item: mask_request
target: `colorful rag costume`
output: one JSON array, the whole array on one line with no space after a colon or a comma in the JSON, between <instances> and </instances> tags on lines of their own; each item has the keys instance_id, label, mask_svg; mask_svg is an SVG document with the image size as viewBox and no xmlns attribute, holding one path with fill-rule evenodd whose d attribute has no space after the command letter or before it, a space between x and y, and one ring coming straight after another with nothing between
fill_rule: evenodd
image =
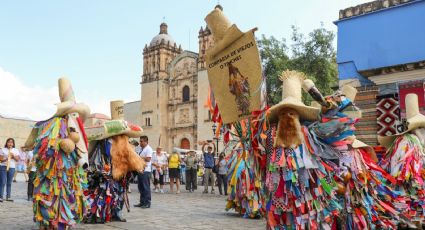
<instances>
[{"instance_id":1,"label":"colorful rag costume","mask_svg":"<svg viewBox=\"0 0 425 230\"><path fill-rule=\"evenodd\" d=\"M263 144L265 135L265 115L264 111L259 111L253 119L244 120L234 124L229 130L234 130L233 137L238 141L231 152L228 157L228 174L227 174L229 186L229 195L227 201L226 210L234 209L247 218L257 218L263 216L265 211L264 204L263 184L262 180L264 176L265 161L265 157ZM229 141L228 146L231 146Z\"/></svg>"},{"instance_id":2,"label":"colorful rag costume","mask_svg":"<svg viewBox=\"0 0 425 230\"><path fill-rule=\"evenodd\" d=\"M355 97L355 93L347 98L343 88L343 91L327 97L324 101L318 101L322 106L320 119L309 126L310 136L321 143L317 146L323 146L328 145L336 154L330 159L323 159L329 167L332 173L337 185L335 189L339 202L343 207L333 225L336 229L374 229L378 227L383 228L395 228L396 224L393 220L399 218L401 208L394 205L401 198L399 194L391 189L390 185L395 183L395 179L376 164L376 156L372 148L354 138L354 125L358 118L352 118L344 114L344 110L348 107L352 105L352 101ZM346 86L344 89L356 92L354 88Z\"/></svg>"},{"instance_id":3,"label":"colorful rag costume","mask_svg":"<svg viewBox=\"0 0 425 230\"><path fill-rule=\"evenodd\" d=\"M425 154L424 150L425 144L424 133L425 129L425 116L419 113L418 102L418 98L416 94L408 94L406 97L406 116L408 125L406 130L402 133L392 136L379 137L378 139L381 144L388 148L384 158L379 164L397 180L394 189L406 198L399 201L398 205L405 210L403 214L412 218L412 222L422 222L425 217L425 185L424 181L425 177Z\"/></svg>"},{"instance_id":4,"label":"colorful rag costume","mask_svg":"<svg viewBox=\"0 0 425 230\"><path fill-rule=\"evenodd\" d=\"M112 120L107 121L94 127L86 127L87 135L90 142L89 160L90 164L88 172L88 189L85 194L89 203L90 209L86 217L86 222L91 223L103 223L115 220L122 221L126 221L123 217L122 211L124 204L129 212L129 202L127 193L129 185L129 172L143 170L144 166L144 162L135 152L133 148L128 141L128 137L137 138L142 135L141 127L131 124L123 120L123 101L112 101L111 108Z\"/></svg>"},{"instance_id":5,"label":"colorful rag costume","mask_svg":"<svg viewBox=\"0 0 425 230\"><path fill-rule=\"evenodd\" d=\"M282 75L283 98L280 103L270 108L269 112L269 119L272 124L278 122L277 127L273 126L268 129L266 146L267 164L265 187L267 194L267 201L266 205L268 229L329 229L334 217L340 208L333 190L335 184L332 174L328 173L329 167L316 154L313 149L314 143L308 137L307 127L300 125L300 119L310 121L316 120L319 112L316 108L304 105L302 101L301 87L306 78L303 74L295 71L285 71ZM285 124L285 117L290 118L291 127Z\"/></svg>"},{"instance_id":6,"label":"colorful rag costume","mask_svg":"<svg viewBox=\"0 0 425 230\"><path fill-rule=\"evenodd\" d=\"M33 203L34 219L41 228L65 229L69 226L73 226L77 223L81 222L87 210L87 204L82 191L86 188L86 174L84 169L88 167L87 154L87 139L84 131L83 122L84 118L89 114L89 109L86 105L75 103L75 97L69 80L62 78L59 81L59 91L61 102L58 106L56 114L51 118L45 121L37 122L28 139L25 145L29 148L34 148L33 153L36 160L36 177L34 181Z\"/></svg>"}]
</instances>

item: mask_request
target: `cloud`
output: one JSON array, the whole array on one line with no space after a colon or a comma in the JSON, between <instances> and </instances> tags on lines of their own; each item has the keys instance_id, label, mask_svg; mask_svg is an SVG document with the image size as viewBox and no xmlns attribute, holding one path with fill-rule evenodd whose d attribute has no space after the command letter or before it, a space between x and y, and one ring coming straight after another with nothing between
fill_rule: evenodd
<instances>
[{"instance_id":1,"label":"cloud","mask_svg":"<svg viewBox=\"0 0 425 230\"><path fill-rule=\"evenodd\" d=\"M30 119L33 120L44 120L52 116L56 109L55 103L59 100L57 87L45 88L37 86L31 86L27 85L18 77L0 67L0 113L5 116Z\"/></svg>"},{"instance_id":2,"label":"cloud","mask_svg":"<svg viewBox=\"0 0 425 230\"><path fill-rule=\"evenodd\" d=\"M33 86L25 83L18 77L0 67L0 114L8 117L23 118L38 121L50 118L56 111L56 104L59 103L58 86L50 87ZM110 95L104 93L106 92L98 88L74 88L73 86L77 102L81 102L88 105L92 113L102 113L110 116L110 101L115 99ZM125 98L123 98L125 102L132 101ZM56 85L56 82L51 83Z\"/></svg>"}]
</instances>

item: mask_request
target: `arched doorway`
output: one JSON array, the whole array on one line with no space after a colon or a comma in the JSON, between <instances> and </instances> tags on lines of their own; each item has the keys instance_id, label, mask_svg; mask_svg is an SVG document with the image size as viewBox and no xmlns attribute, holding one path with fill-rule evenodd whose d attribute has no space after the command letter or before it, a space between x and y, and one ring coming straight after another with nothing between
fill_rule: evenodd
<instances>
[{"instance_id":1,"label":"arched doorway","mask_svg":"<svg viewBox=\"0 0 425 230\"><path fill-rule=\"evenodd\" d=\"M185 138L181 139L181 141L180 148L185 149L190 149L190 141L186 138Z\"/></svg>"}]
</instances>

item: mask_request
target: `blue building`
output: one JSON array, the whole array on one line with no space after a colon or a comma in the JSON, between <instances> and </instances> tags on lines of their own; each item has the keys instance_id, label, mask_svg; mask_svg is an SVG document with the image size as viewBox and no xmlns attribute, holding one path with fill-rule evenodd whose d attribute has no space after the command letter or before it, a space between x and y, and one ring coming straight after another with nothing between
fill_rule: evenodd
<instances>
[{"instance_id":1,"label":"blue building","mask_svg":"<svg viewBox=\"0 0 425 230\"><path fill-rule=\"evenodd\" d=\"M349 84L356 86L359 91L357 103L364 111L364 116L358 128L358 136L370 144L376 144L376 135L391 135L401 131L403 127L404 109L404 98L407 93L414 92L418 94L421 111L424 112L425 106L424 82L425 76L425 0L378 0L341 10L339 14L339 20L335 22L338 28L338 35L337 60L340 85Z\"/></svg>"}]
</instances>

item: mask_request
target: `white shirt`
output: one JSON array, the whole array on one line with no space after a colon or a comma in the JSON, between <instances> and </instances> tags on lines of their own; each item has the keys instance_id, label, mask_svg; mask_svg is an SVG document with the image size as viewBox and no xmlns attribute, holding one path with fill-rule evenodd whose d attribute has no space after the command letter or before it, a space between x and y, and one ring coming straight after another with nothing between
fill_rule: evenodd
<instances>
[{"instance_id":1,"label":"white shirt","mask_svg":"<svg viewBox=\"0 0 425 230\"><path fill-rule=\"evenodd\" d=\"M10 150L10 152L16 157L21 155L18 149L14 148L13 148L9 150L8 148L1 148L0 151L0 155L2 155L6 157L7 158ZM12 157L9 164L9 168L15 168L17 163ZM0 165L5 166L7 166L7 160L5 161L0 163Z\"/></svg>"},{"instance_id":2,"label":"white shirt","mask_svg":"<svg viewBox=\"0 0 425 230\"><path fill-rule=\"evenodd\" d=\"M28 161L29 161L30 163L33 158L33 151L29 151L27 154ZM36 167L35 164L34 164L31 169L31 172L35 172L36 171Z\"/></svg>"},{"instance_id":3,"label":"white shirt","mask_svg":"<svg viewBox=\"0 0 425 230\"><path fill-rule=\"evenodd\" d=\"M153 152L152 148L148 145L142 149L141 146L138 153L142 158L151 157L151 161L150 162L146 162L145 170L143 171L147 172L151 172L152 170L152 160Z\"/></svg>"},{"instance_id":4,"label":"white shirt","mask_svg":"<svg viewBox=\"0 0 425 230\"><path fill-rule=\"evenodd\" d=\"M158 157L157 153L154 153L152 159L152 163L158 164L160 166L166 165L168 162L168 160L165 154L163 153L161 153Z\"/></svg>"}]
</instances>

